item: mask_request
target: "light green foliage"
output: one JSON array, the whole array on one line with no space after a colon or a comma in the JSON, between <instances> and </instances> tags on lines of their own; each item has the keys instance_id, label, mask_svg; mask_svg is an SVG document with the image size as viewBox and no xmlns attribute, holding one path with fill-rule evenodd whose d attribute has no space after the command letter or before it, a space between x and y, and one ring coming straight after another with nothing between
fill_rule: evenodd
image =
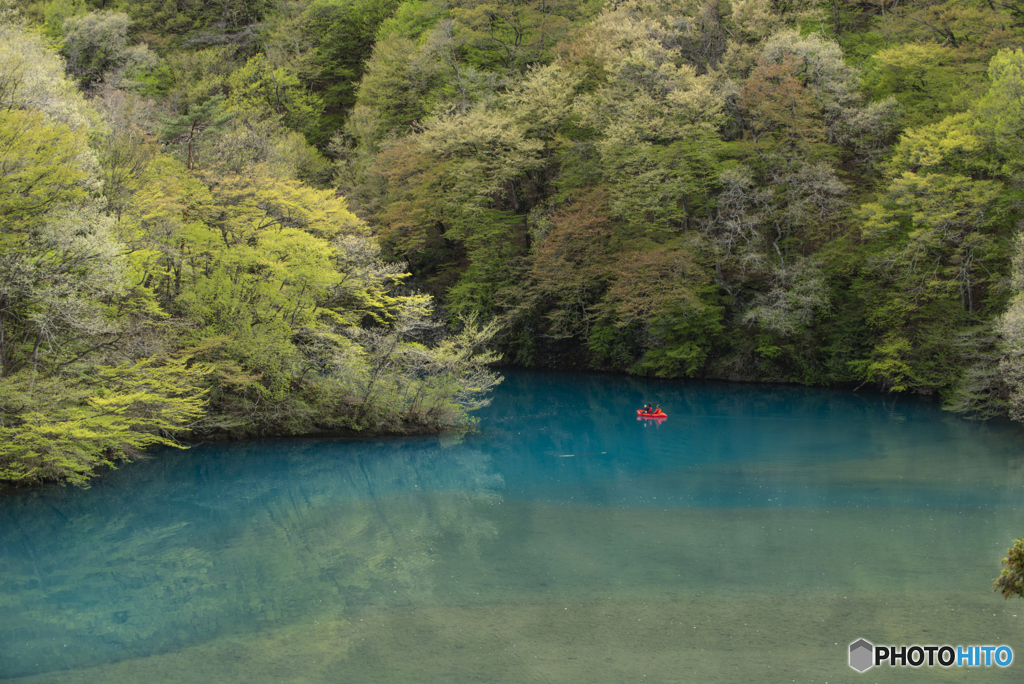
<instances>
[{"instance_id":1,"label":"light green foliage","mask_svg":"<svg viewBox=\"0 0 1024 684\"><path fill-rule=\"evenodd\" d=\"M177 113L182 114L215 96L223 96L228 76L243 63L233 53L229 47L219 46L192 51L171 53L166 58L173 85L167 96L167 103Z\"/></svg>"},{"instance_id":2,"label":"light green foliage","mask_svg":"<svg viewBox=\"0 0 1024 684\"><path fill-rule=\"evenodd\" d=\"M972 416L985 418L1006 413L1015 420L1024 421L1024 294L1024 239L1019 232L1014 242L1013 267L1010 286L1012 297L1005 312L995 318L987 333L987 339L975 342L976 357L948 403L950 408Z\"/></svg>"},{"instance_id":3,"label":"light green foliage","mask_svg":"<svg viewBox=\"0 0 1024 684\"><path fill-rule=\"evenodd\" d=\"M103 186L101 168L87 142L88 122L96 117L54 69L44 50L26 34L4 24L4 51L0 56L0 80L7 105L0 114L0 222L0 441L0 480L34 482L53 478L84 484L95 468L125 457L150 444L170 443L170 432L202 415L201 368L186 369L183 361L130 360L131 354L117 348L130 318L144 313L125 278L130 266L115 232L114 219L103 211L103 203L94 196ZM10 51L16 45L40 53L38 64L11 57Z\"/></svg>"},{"instance_id":4,"label":"light green foliage","mask_svg":"<svg viewBox=\"0 0 1024 684\"><path fill-rule=\"evenodd\" d=\"M608 77L604 86L579 98L575 104L582 125L602 132L595 146L602 161L604 178L614 187L613 210L631 231L665 235L685 225L706 196L707 185L715 173L715 150L718 140L713 127L721 121L723 101L714 88L711 76L697 76L692 66L676 64L673 52L649 35L651 30L641 18L606 12L596 24L610 43L602 56Z\"/></svg>"},{"instance_id":5,"label":"light green foliage","mask_svg":"<svg viewBox=\"0 0 1024 684\"><path fill-rule=\"evenodd\" d=\"M19 231L17 227L35 221L60 202L72 202L84 199L95 170L95 157L86 145L84 133L74 132L64 125L46 123L43 115L35 111L13 109L0 112L0 230L4 235Z\"/></svg>"},{"instance_id":6,"label":"light green foliage","mask_svg":"<svg viewBox=\"0 0 1024 684\"><path fill-rule=\"evenodd\" d=\"M386 187L385 180L377 161L379 149L380 110L363 105L356 105L350 115L343 134L336 134L332 139L328 149L334 158L333 179L339 191L351 202L354 212L370 221L374 219L380 210Z\"/></svg>"},{"instance_id":7,"label":"light green foliage","mask_svg":"<svg viewBox=\"0 0 1024 684\"><path fill-rule=\"evenodd\" d=\"M1014 3L987 2L983 0L915 0L888 7L877 5L871 7L863 3L851 9L851 16L847 28L857 27L858 31L850 31L841 39L848 52L855 52L866 61L866 85L875 96L891 93L904 107L904 124L912 127L933 123L951 114L965 111L972 107L987 88L985 73L989 60L1001 49L1016 47L1020 43L1021 31L1020 12Z\"/></svg>"},{"instance_id":8,"label":"light green foliage","mask_svg":"<svg viewBox=\"0 0 1024 684\"><path fill-rule=\"evenodd\" d=\"M554 64L531 69L509 92L502 100L502 105L514 118L517 124L524 128L524 134L532 138L548 142L554 138L565 124L573 116L574 100L580 86L580 79L574 72L558 64Z\"/></svg>"},{"instance_id":9,"label":"light green foliage","mask_svg":"<svg viewBox=\"0 0 1024 684\"><path fill-rule=\"evenodd\" d=\"M263 55L257 55L231 74L226 84L230 94L225 103L226 110L237 115L240 120L250 125L270 119L279 119L282 124L295 130L306 131L313 125L324 107L320 97L308 93L294 72L284 67L274 68Z\"/></svg>"},{"instance_id":10,"label":"light green foliage","mask_svg":"<svg viewBox=\"0 0 1024 684\"><path fill-rule=\"evenodd\" d=\"M332 192L315 190L296 181L273 179L258 168L245 175L219 175L207 189L168 160L160 160L152 167L153 179L136 197L140 268L171 311L190 323L189 353L211 365L213 424L244 434L253 431L301 432L322 427L357 427L447 424L458 420L447 408L455 390L450 382L411 394L411 404L390 396L393 388L422 382L418 370L405 380L395 375L405 367L384 363L375 368L370 359L384 341L408 335L406 320L426 321L430 314L428 297L394 294L394 287L407 276L403 266L382 261L379 246L365 235L365 227ZM415 346L424 359L447 354L442 347ZM373 326L369 332L359 332L359 326Z\"/></svg>"},{"instance_id":11,"label":"light green foliage","mask_svg":"<svg viewBox=\"0 0 1024 684\"><path fill-rule=\"evenodd\" d=\"M49 0L43 7L44 32L49 38L58 39L62 37L65 21L71 17L84 15L88 10L85 0Z\"/></svg>"},{"instance_id":12,"label":"light green foliage","mask_svg":"<svg viewBox=\"0 0 1024 684\"><path fill-rule=\"evenodd\" d=\"M973 122L974 117L966 113L948 117L935 124L908 130L901 136L887 167L897 174L900 170L950 172L964 174L985 171L981 157L983 141L974 131Z\"/></svg>"},{"instance_id":13,"label":"light green foliage","mask_svg":"<svg viewBox=\"0 0 1024 684\"><path fill-rule=\"evenodd\" d=\"M889 353L893 345L877 345L874 364L888 377L905 378L887 381L894 386L909 388L952 384L948 405L976 415L991 415L992 409L1005 400L1007 386L997 376L1001 345L987 332L1001 327L980 316L991 317L1002 299L999 274L1006 271L1008 226L1012 219L1012 179L1000 174L1004 167L995 132L998 126L990 105L1014 80L995 81L976 111L952 115L936 123L908 130L901 138L886 169L887 184L878 202L863 205L859 213L867 237L878 249L869 262L873 276L890 287L889 293L876 293L868 321L879 332L903 341L900 354ZM975 333L956 331L958 326L977 325ZM908 368L888 369L898 362Z\"/></svg>"},{"instance_id":14,"label":"light green foliage","mask_svg":"<svg viewBox=\"0 0 1024 684\"><path fill-rule=\"evenodd\" d=\"M528 137L524 126L517 121L513 113L480 105L465 114L452 113L432 118L424 124L425 131L420 137L420 150L448 163L448 170L444 183L448 188L453 211L473 211L472 205L477 201L508 191L508 184L542 164L539 156L543 146L540 141Z\"/></svg>"},{"instance_id":15,"label":"light green foliage","mask_svg":"<svg viewBox=\"0 0 1024 684\"><path fill-rule=\"evenodd\" d=\"M269 175L282 180L300 180L315 187L323 187L327 185L332 173L332 163L317 149L309 144L303 135L294 131L287 131L273 140L265 160Z\"/></svg>"},{"instance_id":16,"label":"light green foliage","mask_svg":"<svg viewBox=\"0 0 1024 684\"><path fill-rule=\"evenodd\" d=\"M430 114L441 112L440 105L450 105L460 112L499 90L516 87L520 75L551 61L553 48L559 39L567 36L568 16L578 16L581 8L555 3L489 3L467 2L444 8L427 3L403 3L394 18L384 23L367 64L356 102L378 110L380 118L379 137L391 131L405 132L410 124Z\"/></svg>"},{"instance_id":17,"label":"light green foliage","mask_svg":"<svg viewBox=\"0 0 1024 684\"><path fill-rule=\"evenodd\" d=\"M702 302L700 307L691 306L674 312L663 319L663 325L653 327L653 333L660 338L660 343L647 350L642 358L629 371L642 375L653 375L657 377L690 377L699 376L707 366L714 349L722 345L725 328L723 321L724 307L716 303L709 303L702 300L716 298L716 287L712 286L701 289Z\"/></svg>"},{"instance_id":18,"label":"light green foliage","mask_svg":"<svg viewBox=\"0 0 1024 684\"><path fill-rule=\"evenodd\" d=\"M900 392L913 388L916 383L909 359L912 349L910 341L903 337L890 335L874 349L870 359L851 362L858 375L869 382L875 383L887 391Z\"/></svg>"},{"instance_id":19,"label":"light green foliage","mask_svg":"<svg viewBox=\"0 0 1024 684\"><path fill-rule=\"evenodd\" d=\"M256 165L267 165L278 178L324 179L326 166L315 149L303 144L295 130L310 134L323 107L322 99L309 93L294 71L286 67L273 68L263 55L257 55L231 74L224 85L231 94L224 100L222 95L215 95L179 118L168 131L179 139L192 140L194 135L203 131L212 144L207 146L207 169L217 167L220 171L233 174L242 173Z\"/></svg>"},{"instance_id":20,"label":"light green foliage","mask_svg":"<svg viewBox=\"0 0 1024 684\"><path fill-rule=\"evenodd\" d=\"M431 2L424 0L406 0L398 5L392 16L381 22L375 37L376 41L380 42L392 36L401 36L413 39L418 38L433 25L438 15L438 7Z\"/></svg>"},{"instance_id":21,"label":"light green foliage","mask_svg":"<svg viewBox=\"0 0 1024 684\"><path fill-rule=\"evenodd\" d=\"M154 144L155 104L124 89L128 19L123 14L72 14L66 26L73 73L93 88L101 115L86 106L42 41L12 23L0 24L0 324L0 480L26 482L56 479L83 485L96 470L156 444L171 444L176 431L221 429L237 434L296 433L335 428L430 429L462 423L499 379L485 368L495 358L483 350L495 328L468 322L449 338L431 320L430 297L397 291L408 274L403 264L385 261L367 228L334 191L307 186L302 179L325 180L326 163L295 129L311 132L322 107L289 64L272 64L260 53L242 65L232 64L229 50L208 49L191 56L179 52L168 61L175 86L167 91L174 113L162 134L181 148L184 164L162 153ZM437 153L468 161L472 156L436 137ZM373 341L396 340L402 363L376 362L392 353ZM494 127L480 139L486 143L507 131ZM487 169L501 170L511 158L498 158Z\"/></svg>"},{"instance_id":22,"label":"light green foliage","mask_svg":"<svg viewBox=\"0 0 1024 684\"><path fill-rule=\"evenodd\" d=\"M113 329L104 308L110 297L120 293L123 267L110 219L100 211L99 204L88 197L101 188L96 156L87 144L86 124L91 113L61 75L53 72L54 62L43 59L36 65L12 56L9 51L22 48L46 56L37 39L14 27L3 24L3 50L0 61L0 78L7 107L0 112L0 272L0 376L28 365L47 368L66 363L87 351Z\"/></svg>"},{"instance_id":23,"label":"light green foliage","mask_svg":"<svg viewBox=\"0 0 1024 684\"><path fill-rule=\"evenodd\" d=\"M1003 172L1009 174L1019 174L1024 156L1024 84L1024 50L1001 50L990 62L989 70L990 86L988 91L978 104L976 110L979 116L977 132L992 141L1005 165Z\"/></svg>"},{"instance_id":24,"label":"light green foliage","mask_svg":"<svg viewBox=\"0 0 1024 684\"><path fill-rule=\"evenodd\" d=\"M428 119L407 148L394 148L393 153L406 152L408 162L415 165L401 180L408 197L408 204L393 204L394 212L386 216L394 236L404 232L415 240L422 240L430 227L442 224L449 240L458 240L470 258L470 267L452 293L451 302L460 311L482 311L491 309L496 289L509 280L508 264L526 248L525 215L532 207L530 183L544 166L545 141L531 137L518 112L498 105L490 107L482 103L463 113L453 111ZM395 163L393 173L401 168Z\"/></svg>"},{"instance_id":25,"label":"light green foliage","mask_svg":"<svg viewBox=\"0 0 1024 684\"><path fill-rule=\"evenodd\" d=\"M51 124L62 124L74 131L79 132L96 122L96 115L87 104L73 82L65 77L63 62L39 36L15 22L0 21L0 108L7 110L14 108L38 112Z\"/></svg>"},{"instance_id":26,"label":"light green foliage","mask_svg":"<svg viewBox=\"0 0 1024 684\"><path fill-rule=\"evenodd\" d=\"M157 155L147 167L141 178L139 191L135 194L130 209L123 217L119 227L124 241L129 245L133 276L132 280L155 293L164 308L169 309L180 292L186 259L194 252L203 253L189 244L188 237L196 234L205 235L205 229L200 218L208 213L212 200L208 189L198 180L187 175L184 165L165 155ZM213 249L217 242L211 239L207 248Z\"/></svg>"},{"instance_id":27,"label":"light green foliage","mask_svg":"<svg viewBox=\"0 0 1024 684\"><path fill-rule=\"evenodd\" d=\"M795 19L814 15L814 3L805 0L785 3L781 6L769 0L734 0L732 4L732 22L745 37L757 40L765 38L778 31L785 28Z\"/></svg>"},{"instance_id":28,"label":"light green foliage","mask_svg":"<svg viewBox=\"0 0 1024 684\"><path fill-rule=\"evenodd\" d=\"M876 97L893 96L904 106L906 124L912 126L932 122L953 112L958 87L957 68L954 50L942 45L931 44L907 43L880 51L872 57L872 66L868 83Z\"/></svg>"},{"instance_id":29,"label":"light green foliage","mask_svg":"<svg viewBox=\"0 0 1024 684\"><path fill-rule=\"evenodd\" d=\"M34 373L26 372L0 379L0 480L27 482L58 479L81 485L86 483L97 467L111 465L116 461L137 455L141 449L153 445L178 446L167 434L195 421L204 414L204 401L200 387L205 370L201 365L188 366L184 360L150 360L109 367L83 368L79 375L36 379Z\"/></svg>"},{"instance_id":30,"label":"light green foliage","mask_svg":"<svg viewBox=\"0 0 1024 684\"><path fill-rule=\"evenodd\" d=\"M129 207L131 196L141 188L142 176L157 151L155 140L148 132L155 128L155 115L152 102L138 95L115 89L109 88L103 90L94 101L106 120L107 128L94 144L99 157L104 193L107 198L110 211L119 217Z\"/></svg>"},{"instance_id":31,"label":"light green foliage","mask_svg":"<svg viewBox=\"0 0 1024 684\"><path fill-rule=\"evenodd\" d=\"M890 165L890 182L881 204L866 205L862 212L866 234L880 238L890 233L897 235L896 245L877 258L889 269L896 265L894 273L903 295L915 298L956 294L967 311L974 311L979 289L987 283L989 270L985 261L998 253L998 244L989 229L1000 224L1003 184L993 180L977 180L956 171L970 171L971 153L980 149L981 141L971 134L967 117L954 116L938 124L910 131L903 138Z\"/></svg>"},{"instance_id":32,"label":"light green foliage","mask_svg":"<svg viewBox=\"0 0 1024 684\"><path fill-rule=\"evenodd\" d=\"M381 258L381 249L376 241L363 235L353 234L338 234L331 242L334 252L334 264L339 273L339 280L333 288L329 306L342 323L355 325L366 319L372 319L377 325L386 325L395 315L394 310L409 301L418 301L415 296L411 299L394 295L391 290L409 276L403 263L388 262Z\"/></svg>"},{"instance_id":33,"label":"light green foliage","mask_svg":"<svg viewBox=\"0 0 1024 684\"><path fill-rule=\"evenodd\" d=\"M389 330L369 330L362 336L367 350L368 371L364 381L361 417L379 426L391 416L399 416L405 423L452 426L463 424L467 419L465 412L488 405L487 392L501 381L501 376L487 368L499 358L485 349L498 329L496 323L481 326L474 316L459 320L460 332L447 336L440 344L430 347L416 341L436 330L437 324L429 322L430 304L428 299L409 300L400 308L395 325Z\"/></svg>"},{"instance_id":34,"label":"light green foliage","mask_svg":"<svg viewBox=\"0 0 1024 684\"><path fill-rule=\"evenodd\" d=\"M319 185L325 182L329 173L329 164L304 138L314 136L323 107L322 98L309 92L308 85L300 79L302 65L293 65L283 57L279 57L283 64L275 64L266 54L257 54L240 65L233 65L226 49L218 48L170 59L178 85L170 95L171 100L177 100L178 114L168 120L163 132L164 138L180 146L192 170L198 162L206 170L216 167L227 173L240 173L259 164L265 164L275 178L290 179L300 178Z\"/></svg>"},{"instance_id":35,"label":"light green foliage","mask_svg":"<svg viewBox=\"0 0 1024 684\"><path fill-rule=\"evenodd\" d=\"M138 197L140 212L135 216L143 235L164 235L147 250L146 280L152 280L158 292L165 292L166 305L200 327L200 336L225 339L218 347L261 381L251 384L250 390L279 398L290 382L294 349L290 340L293 330L314 326L322 316L335 316L326 306L342 277L334 266L336 251L329 241L358 228L358 221L346 209L343 201L294 181L279 181L263 175L222 177L210 192L199 188L180 170L166 168L155 170L161 179ZM188 218L193 211L201 220Z\"/></svg>"},{"instance_id":36,"label":"light green foliage","mask_svg":"<svg viewBox=\"0 0 1024 684\"><path fill-rule=\"evenodd\" d=\"M376 44L366 67L366 73L359 88L358 103L374 109L379 113L381 130L373 132L374 136L382 136L387 131L395 130L402 131L413 122L422 118L428 111L430 102L427 96L440 77L439 66L418 57L416 43L402 36L393 36Z\"/></svg>"},{"instance_id":37,"label":"light green foliage","mask_svg":"<svg viewBox=\"0 0 1024 684\"><path fill-rule=\"evenodd\" d=\"M28 234L19 247L4 256L3 269L6 276L6 304L0 318L3 329L3 344L0 348L0 357L6 367L17 366L19 356L29 356L33 368L56 368L77 358L100 338L117 330L107 309L115 297L124 294L124 261L120 246L112 236L112 221L93 206L59 209L48 214L43 224Z\"/></svg>"}]
</instances>

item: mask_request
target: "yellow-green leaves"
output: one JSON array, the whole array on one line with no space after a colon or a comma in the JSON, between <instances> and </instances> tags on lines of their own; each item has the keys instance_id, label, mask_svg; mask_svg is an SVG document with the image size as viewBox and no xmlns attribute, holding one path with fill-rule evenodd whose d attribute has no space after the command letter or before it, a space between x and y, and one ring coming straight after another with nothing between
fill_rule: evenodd
<instances>
[{"instance_id":1,"label":"yellow-green leaves","mask_svg":"<svg viewBox=\"0 0 1024 684\"><path fill-rule=\"evenodd\" d=\"M276 119L295 130L308 130L314 127L317 116L323 111L323 102L318 96L310 94L291 70L284 67L275 67L268 62L264 55L260 54L249 59L245 66L232 73L227 82L231 93L226 102L227 111L236 112L241 119L251 122Z\"/></svg>"},{"instance_id":2,"label":"yellow-green leaves","mask_svg":"<svg viewBox=\"0 0 1024 684\"><path fill-rule=\"evenodd\" d=\"M380 246L375 240L359 235L340 235L331 242L335 252L333 259L339 276L326 306L337 323L344 325L357 325L366 317L384 326L411 302L423 300L421 296L396 296L393 291L409 274L405 264L384 261L380 255Z\"/></svg>"},{"instance_id":3,"label":"yellow-green leaves","mask_svg":"<svg viewBox=\"0 0 1024 684\"><path fill-rule=\"evenodd\" d=\"M957 92L956 60L954 51L942 45L929 43L905 43L880 51L872 57L866 81L876 97L893 96L903 105L905 124L918 125L932 122L952 113Z\"/></svg>"},{"instance_id":4,"label":"yellow-green leaves","mask_svg":"<svg viewBox=\"0 0 1024 684\"><path fill-rule=\"evenodd\" d=\"M220 211L208 221L216 224L224 234L225 243L232 244L244 242L261 231L272 228L296 228L320 238L329 240L339 235L365 232L364 224L348 210L345 199L337 197L333 191L314 189L296 180L281 180L267 175L265 167L257 167L240 174L221 174L209 175L211 199Z\"/></svg>"},{"instance_id":5,"label":"yellow-green leaves","mask_svg":"<svg viewBox=\"0 0 1024 684\"><path fill-rule=\"evenodd\" d=\"M979 134L993 141L997 150L1005 160L1005 172L1018 173L1022 166L1024 154L1024 50L1001 50L991 61L989 69L990 89L977 105Z\"/></svg>"},{"instance_id":6,"label":"yellow-green leaves","mask_svg":"<svg viewBox=\"0 0 1024 684\"><path fill-rule=\"evenodd\" d=\"M198 420L204 414L205 400L200 386L208 369L200 365L189 365L184 359L149 360L96 369L96 373L72 378L37 378L29 372L0 379L0 404L4 409L0 416L0 480L33 482L48 479L59 479L83 486L99 467L136 455L140 450L152 445L178 446L169 434Z\"/></svg>"},{"instance_id":7,"label":"yellow-green leaves","mask_svg":"<svg viewBox=\"0 0 1024 684\"><path fill-rule=\"evenodd\" d=\"M709 75L698 76L692 66L680 63L679 56L655 37L656 29L646 19L627 13L607 11L595 23L595 34L607 79L594 93L580 96L574 105L584 124L607 132L605 136L610 144L631 144L643 141L671 141L692 136L692 126L710 127L720 120L723 102L713 87L713 78Z\"/></svg>"},{"instance_id":8,"label":"yellow-green leaves","mask_svg":"<svg viewBox=\"0 0 1024 684\"><path fill-rule=\"evenodd\" d=\"M952 171L962 173L977 167L980 163L979 155L984 141L974 133L974 116L968 113L949 116L937 123L907 130L901 138L887 167L898 173L905 168L915 171Z\"/></svg>"},{"instance_id":9,"label":"yellow-green leaves","mask_svg":"<svg viewBox=\"0 0 1024 684\"><path fill-rule=\"evenodd\" d=\"M870 236L897 241L879 260L890 264L889 276L898 276L902 295L914 297L956 296L965 310L974 311L978 290L988 282L991 273L984 263L999 254L998 238L990 233L1004 213L1004 185L1001 181L971 177L980 175L979 153L984 141L973 133L974 118L967 114L950 116L938 123L909 130L902 138L887 168L891 176L881 202L865 204L860 213L865 232Z\"/></svg>"},{"instance_id":10,"label":"yellow-green leaves","mask_svg":"<svg viewBox=\"0 0 1024 684\"><path fill-rule=\"evenodd\" d=\"M487 202L493 194L508 192L507 183L538 167L543 163L540 154L543 148L543 143L526 135L525 127L517 121L512 112L487 108L483 105L479 105L469 112L435 117L425 123L425 130L420 139L420 149L442 160L450 161L444 183L450 190L450 200L460 204L476 205Z\"/></svg>"},{"instance_id":11,"label":"yellow-green leaves","mask_svg":"<svg viewBox=\"0 0 1024 684\"><path fill-rule=\"evenodd\" d=\"M83 485L95 470L153 445L173 444L173 435L198 424L246 433L294 433L323 428L449 424L463 419L494 380L483 368L492 358L477 348L486 335L466 334L440 346L430 296L399 290L408 273L404 264L385 261L367 226L336 191L304 182L326 183L329 165L301 134L316 134L322 104L284 54L275 62L261 52L240 65L228 48L173 55L159 79L170 116L162 136L181 153L179 162L156 145L155 104L115 89L113 76L146 50L125 47L126 15L101 13L68 22L66 48L81 82L106 86L98 93L107 127L63 76L60 61L36 36L9 22L0 26L0 481L64 480ZM417 143L418 151L446 164L447 210L464 215L463 227L510 184L538 168L543 143L529 140L523 115L482 106L465 119L439 117ZM409 365L373 365L372 340L398 340ZM347 4L325 0L312 9L342 19L351 15ZM534 103L559 82L550 79L522 97ZM384 387L400 387L414 396L381 396ZM557 119L560 105L552 102L548 113ZM342 49L335 63L351 59Z\"/></svg>"},{"instance_id":12,"label":"yellow-green leaves","mask_svg":"<svg viewBox=\"0 0 1024 684\"><path fill-rule=\"evenodd\" d=\"M42 114L34 111L13 109L0 111L0 231L7 233L19 231L56 204L84 199L89 181L93 180L91 164L96 159L88 153L83 132L74 132L64 125L48 123Z\"/></svg>"}]
</instances>

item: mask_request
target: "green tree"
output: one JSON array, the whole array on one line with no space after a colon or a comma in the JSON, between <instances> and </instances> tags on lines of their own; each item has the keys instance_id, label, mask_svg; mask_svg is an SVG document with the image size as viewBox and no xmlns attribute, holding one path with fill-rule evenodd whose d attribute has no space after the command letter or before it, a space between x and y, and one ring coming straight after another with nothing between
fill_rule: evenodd
<instances>
[{"instance_id":1,"label":"green tree","mask_svg":"<svg viewBox=\"0 0 1024 684\"><path fill-rule=\"evenodd\" d=\"M104 191L110 211L119 219L130 204L132 195L140 189L142 178L157 149L156 141L149 132L156 128L154 108L152 102L137 95L112 88L103 90L95 101L102 112L108 128L95 144L99 158Z\"/></svg>"},{"instance_id":2,"label":"green tree","mask_svg":"<svg viewBox=\"0 0 1024 684\"><path fill-rule=\"evenodd\" d=\"M78 375L37 379L28 372L0 380L0 481L31 483L54 479L84 486L98 468L139 456L141 450L154 445L181 446L169 435L194 423L205 414L202 384L204 366L187 364L184 359L150 359L111 367L94 367Z\"/></svg>"},{"instance_id":3,"label":"green tree","mask_svg":"<svg viewBox=\"0 0 1024 684\"><path fill-rule=\"evenodd\" d=\"M189 171L194 169L201 143L207 138L213 137L222 131L227 124L236 114L225 109L223 95L215 95L200 103L189 107L186 111L168 121L163 131L163 139L184 147L186 164Z\"/></svg>"},{"instance_id":4,"label":"green tree","mask_svg":"<svg viewBox=\"0 0 1024 684\"><path fill-rule=\"evenodd\" d=\"M356 89L373 50L377 31L382 22L392 15L399 4L399 0L381 2L326 0L314 0L305 11L306 29L315 37L318 71L310 84L325 104L321 129L327 131L339 128L356 101Z\"/></svg>"},{"instance_id":5,"label":"green tree","mask_svg":"<svg viewBox=\"0 0 1024 684\"><path fill-rule=\"evenodd\" d=\"M988 91L977 105L978 121L977 134L990 142L1002 163L1001 172L1015 180L1020 174L1024 145L1021 141L1024 130L1024 50L1001 50L991 61L989 67L990 86Z\"/></svg>"},{"instance_id":6,"label":"green tree","mask_svg":"<svg viewBox=\"0 0 1024 684\"><path fill-rule=\"evenodd\" d=\"M223 37L230 37L240 43L253 40L255 32L252 27L266 17L275 4L269 0L135 0L119 5L131 15L132 19L147 31L166 35L189 34L199 43L224 42Z\"/></svg>"},{"instance_id":7,"label":"green tree","mask_svg":"<svg viewBox=\"0 0 1024 684\"><path fill-rule=\"evenodd\" d=\"M95 179L93 175L95 159L88 147L83 133L73 131L63 124L49 124L40 112L14 109L0 112L0 233L5 237L40 219L48 210L61 203L83 200Z\"/></svg>"},{"instance_id":8,"label":"green tree","mask_svg":"<svg viewBox=\"0 0 1024 684\"><path fill-rule=\"evenodd\" d=\"M906 132L898 146L890 167L891 179L882 203L865 205L862 211L867 233L879 237L896 230L899 247L889 249L884 257L901 277L901 291L914 297L955 294L966 311L974 312L991 272L986 262L997 255L999 245L992 231L1002 224L1003 185L999 181L973 178L969 174L975 170L973 155L981 149L982 141L971 132L968 115L948 117L943 122Z\"/></svg>"},{"instance_id":9,"label":"green tree","mask_svg":"<svg viewBox=\"0 0 1024 684\"><path fill-rule=\"evenodd\" d=\"M614 257L611 247L614 222L610 216L608 192L605 187L582 194L577 201L564 207L551 218L551 228L537 246L531 272L532 302L527 300L533 307L541 310L550 322L544 333L557 337L586 337L600 314L599 305L607 286Z\"/></svg>"},{"instance_id":10,"label":"green tree","mask_svg":"<svg viewBox=\"0 0 1024 684\"><path fill-rule=\"evenodd\" d=\"M879 51L872 58L872 64L867 77L867 85L876 97L893 96L903 105L905 123L909 126L916 126L933 122L956 111L959 91L962 86L955 52L947 46L925 43L906 43Z\"/></svg>"},{"instance_id":11,"label":"green tree","mask_svg":"<svg viewBox=\"0 0 1024 684\"><path fill-rule=\"evenodd\" d=\"M111 79L115 73L125 69L155 66L156 58L143 43L132 47L128 42L128 35L132 19L123 12L100 11L78 16L72 16L64 21L61 53L66 58L68 71L85 89L94 86L102 81Z\"/></svg>"},{"instance_id":12,"label":"green tree","mask_svg":"<svg viewBox=\"0 0 1024 684\"><path fill-rule=\"evenodd\" d=\"M248 125L276 117L286 126L294 130L308 133L312 130L324 106L321 98L308 92L294 72L284 67L274 68L261 53L249 59L245 65L232 73L226 84L230 93L225 103L226 110L235 114Z\"/></svg>"},{"instance_id":13,"label":"green tree","mask_svg":"<svg viewBox=\"0 0 1024 684\"><path fill-rule=\"evenodd\" d=\"M62 124L77 133L97 122L95 114L86 103L83 96L74 83L65 77L64 63L60 57L49 48L39 35L27 29L18 22L0 17L0 108L7 110L14 109L31 110L42 115L50 124Z\"/></svg>"},{"instance_id":14,"label":"green tree","mask_svg":"<svg viewBox=\"0 0 1024 684\"><path fill-rule=\"evenodd\" d=\"M541 64L550 60L551 50L560 38L567 33L570 21L582 9L569 3L549 2L529 2L521 0L469 0L454 4L450 14L456 23L456 39L470 64L489 71L521 71L532 64Z\"/></svg>"},{"instance_id":15,"label":"green tree","mask_svg":"<svg viewBox=\"0 0 1024 684\"><path fill-rule=\"evenodd\" d=\"M405 132L410 124L423 118L429 111L431 100L429 95L439 80L438 66L419 57L416 42L401 36L392 36L375 44L360 84L357 102L376 111L380 121L379 128L372 133L379 138L391 131Z\"/></svg>"},{"instance_id":16,"label":"green tree","mask_svg":"<svg viewBox=\"0 0 1024 684\"><path fill-rule=\"evenodd\" d=\"M995 586L994 591L998 591L1007 599L1013 596L1024 598L1024 539L1019 538L1014 541L1013 547L1008 548L1008 556L1001 561L1003 567L1000 576L994 582Z\"/></svg>"}]
</instances>

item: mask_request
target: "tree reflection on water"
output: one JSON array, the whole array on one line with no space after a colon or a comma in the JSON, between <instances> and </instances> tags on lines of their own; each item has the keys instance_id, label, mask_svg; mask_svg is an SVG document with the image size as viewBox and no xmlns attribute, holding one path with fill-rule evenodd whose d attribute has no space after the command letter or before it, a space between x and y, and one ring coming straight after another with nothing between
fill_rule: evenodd
<instances>
[{"instance_id":1,"label":"tree reflection on water","mask_svg":"<svg viewBox=\"0 0 1024 684\"><path fill-rule=\"evenodd\" d=\"M345 442L318 440L275 442L272 451L260 442L201 448L185 454L164 454L152 463L113 473L88 492L55 487L13 497L0 510L0 607L6 616L0 628L0 677L75 667L173 650L209 637L282 624L321 611L336 618L374 608L427 601L434 589L429 571L439 546L458 545L461 559L478 555L481 542L496 537L498 528L483 514L500 500L501 477L492 471L490 457L461 445L457 436L424 439Z\"/></svg>"}]
</instances>

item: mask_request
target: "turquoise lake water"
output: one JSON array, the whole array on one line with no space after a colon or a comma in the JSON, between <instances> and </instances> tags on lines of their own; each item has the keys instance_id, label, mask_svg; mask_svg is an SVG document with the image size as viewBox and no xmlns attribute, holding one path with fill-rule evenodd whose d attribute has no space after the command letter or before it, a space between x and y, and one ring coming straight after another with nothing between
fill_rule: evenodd
<instances>
[{"instance_id":1,"label":"turquoise lake water","mask_svg":"<svg viewBox=\"0 0 1024 684\"><path fill-rule=\"evenodd\" d=\"M0 680L16 682L246 682L763 682L1024 681L1024 601L1006 601L990 589L1009 544L1024 533L1024 432L1007 422L974 423L949 415L926 401L870 394L785 387L651 381L609 376L511 372L480 417L479 433L424 438L363 440L301 439L206 445L169 452L105 475L88 490L52 487L0 495ZM847 645L860 637L877 644L1009 645L1017 656L1010 668L875 668L859 675L847 666ZM661 404L670 417L660 425L636 420L635 409L647 401Z\"/></svg>"}]
</instances>

